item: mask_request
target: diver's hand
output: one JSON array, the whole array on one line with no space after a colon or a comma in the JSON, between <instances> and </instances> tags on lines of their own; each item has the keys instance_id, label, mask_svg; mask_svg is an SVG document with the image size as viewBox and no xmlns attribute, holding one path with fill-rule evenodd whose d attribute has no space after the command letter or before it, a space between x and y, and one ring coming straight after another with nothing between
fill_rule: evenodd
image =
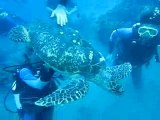
<instances>
[{"instance_id":1,"label":"diver's hand","mask_svg":"<svg viewBox=\"0 0 160 120\"><path fill-rule=\"evenodd\" d=\"M45 65L42 65L40 69L40 77L41 81L46 82L50 81L55 71L51 68L47 68L49 67Z\"/></svg>"},{"instance_id":2,"label":"diver's hand","mask_svg":"<svg viewBox=\"0 0 160 120\"><path fill-rule=\"evenodd\" d=\"M62 26L66 25L66 24L68 21L67 17L67 13L68 13L65 7L65 6L59 4L56 8L56 9L52 11L52 13L50 17L52 17L56 16L57 18L57 24L61 25Z\"/></svg>"}]
</instances>

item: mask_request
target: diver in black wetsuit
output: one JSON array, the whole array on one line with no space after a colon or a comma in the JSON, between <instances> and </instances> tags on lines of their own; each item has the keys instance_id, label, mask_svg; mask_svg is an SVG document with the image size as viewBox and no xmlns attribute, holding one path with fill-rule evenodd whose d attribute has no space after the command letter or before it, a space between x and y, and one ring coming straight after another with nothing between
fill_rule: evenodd
<instances>
[{"instance_id":1,"label":"diver in black wetsuit","mask_svg":"<svg viewBox=\"0 0 160 120\"><path fill-rule=\"evenodd\" d=\"M125 62L129 62L132 64L133 68L132 75L133 83L136 88L140 88L141 84L141 69L143 65L148 65L151 59L155 56L157 62L159 62L159 58L158 51L159 47L157 46L160 45L160 9L156 8L152 9L150 9L142 14L140 18L140 23L138 23L134 24L131 28L123 28L117 29L113 31L110 37L109 52L111 53L113 62L113 65L117 64L121 64Z\"/></svg>"},{"instance_id":2,"label":"diver in black wetsuit","mask_svg":"<svg viewBox=\"0 0 160 120\"><path fill-rule=\"evenodd\" d=\"M12 89L14 96L17 109L19 116L21 120L53 120L54 108L54 106L48 107L35 106L34 102L43 97L51 93L57 89L57 88L54 77L53 76L55 72L54 70L46 66L45 66L43 62L40 62L39 64L33 65L29 63L27 63L20 68L19 67L14 75L15 82L13 84Z\"/></svg>"}]
</instances>

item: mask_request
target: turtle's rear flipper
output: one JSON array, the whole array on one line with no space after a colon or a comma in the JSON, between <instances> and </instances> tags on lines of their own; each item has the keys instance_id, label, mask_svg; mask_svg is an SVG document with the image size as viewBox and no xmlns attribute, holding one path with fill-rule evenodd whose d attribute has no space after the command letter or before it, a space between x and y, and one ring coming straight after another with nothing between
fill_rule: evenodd
<instances>
[{"instance_id":1,"label":"turtle's rear flipper","mask_svg":"<svg viewBox=\"0 0 160 120\"><path fill-rule=\"evenodd\" d=\"M129 76L132 70L132 67L130 63L123 63L125 64L118 65L111 67L106 67L106 69L105 70L101 70L99 73L99 74L96 75L95 78L91 79L91 81L92 81L102 88L106 90L112 91L113 92L117 94L120 94L124 92L122 84L122 81L121 80L126 77Z\"/></svg>"},{"instance_id":2,"label":"turtle's rear flipper","mask_svg":"<svg viewBox=\"0 0 160 120\"><path fill-rule=\"evenodd\" d=\"M87 84L85 80L74 80L64 87L60 89L59 89L43 98L40 98L37 102L36 100L35 105L41 106L45 106L47 107L52 106L65 104L79 99L86 95L86 94L88 90L88 82Z\"/></svg>"}]
</instances>

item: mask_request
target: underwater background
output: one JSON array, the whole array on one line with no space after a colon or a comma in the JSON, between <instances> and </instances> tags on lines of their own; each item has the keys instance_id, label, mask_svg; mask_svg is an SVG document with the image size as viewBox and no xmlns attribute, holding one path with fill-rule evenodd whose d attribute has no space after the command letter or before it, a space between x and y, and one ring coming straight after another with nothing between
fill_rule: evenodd
<instances>
[{"instance_id":1,"label":"underwater background","mask_svg":"<svg viewBox=\"0 0 160 120\"><path fill-rule=\"evenodd\" d=\"M153 58L148 67L144 66L142 73L143 80L141 84L141 88L137 89L133 86L132 81L129 77L125 79L125 93L122 95L117 95L107 92L93 84L94 83L89 83L90 85L88 94L83 98L77 101L61 106L55 107L55 111L53 120L160 120L160 63L156 63ZM78 11L69 16L69 23L74 28L79 30L84 39L92 43L93 46L105 56L107 56L108 52L107 46L110 34L115 29L122 27L131 27L134 23L138 21L139 15L142 10L150 6L160 7L160 0L80 0L77 1ZM23 61L19 61L16 59L21 57L21 53L24 49L25 45L23 44L16 44L12 42L8 39L6 35L0 35L0 98L0 120L18 120L18 115L10 112L6 111L4 107L4 99L13 82L12 74L5 72L2 68L4 67L21 63ZM45 0L0 0L0 7L5 9L9 13L13 14L19 17L23 20L28 23L34 20L39 19L47 19L47 14L45 8ZM16 110L12 93L6 101L8 107L14 111Z\"/></svg>"}]
</instances>

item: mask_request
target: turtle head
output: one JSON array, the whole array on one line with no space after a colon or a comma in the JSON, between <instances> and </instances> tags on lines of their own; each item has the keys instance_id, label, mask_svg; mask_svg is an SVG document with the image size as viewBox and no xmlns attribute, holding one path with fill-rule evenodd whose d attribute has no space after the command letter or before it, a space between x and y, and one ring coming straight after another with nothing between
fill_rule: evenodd
<instances>
[{"instance_id":1,"label":"turtle head","mask_svg":"<svg viewBox=\"0 0 160 120\"><path fill-rule=\"evenodd\" d=\"M20 25L19 25L15 27L10 30L9 35L9 39L13 41L20 42L30 42L31 40L30 39L29 32L24 26Z\"/></svg>"}]
</instances>

